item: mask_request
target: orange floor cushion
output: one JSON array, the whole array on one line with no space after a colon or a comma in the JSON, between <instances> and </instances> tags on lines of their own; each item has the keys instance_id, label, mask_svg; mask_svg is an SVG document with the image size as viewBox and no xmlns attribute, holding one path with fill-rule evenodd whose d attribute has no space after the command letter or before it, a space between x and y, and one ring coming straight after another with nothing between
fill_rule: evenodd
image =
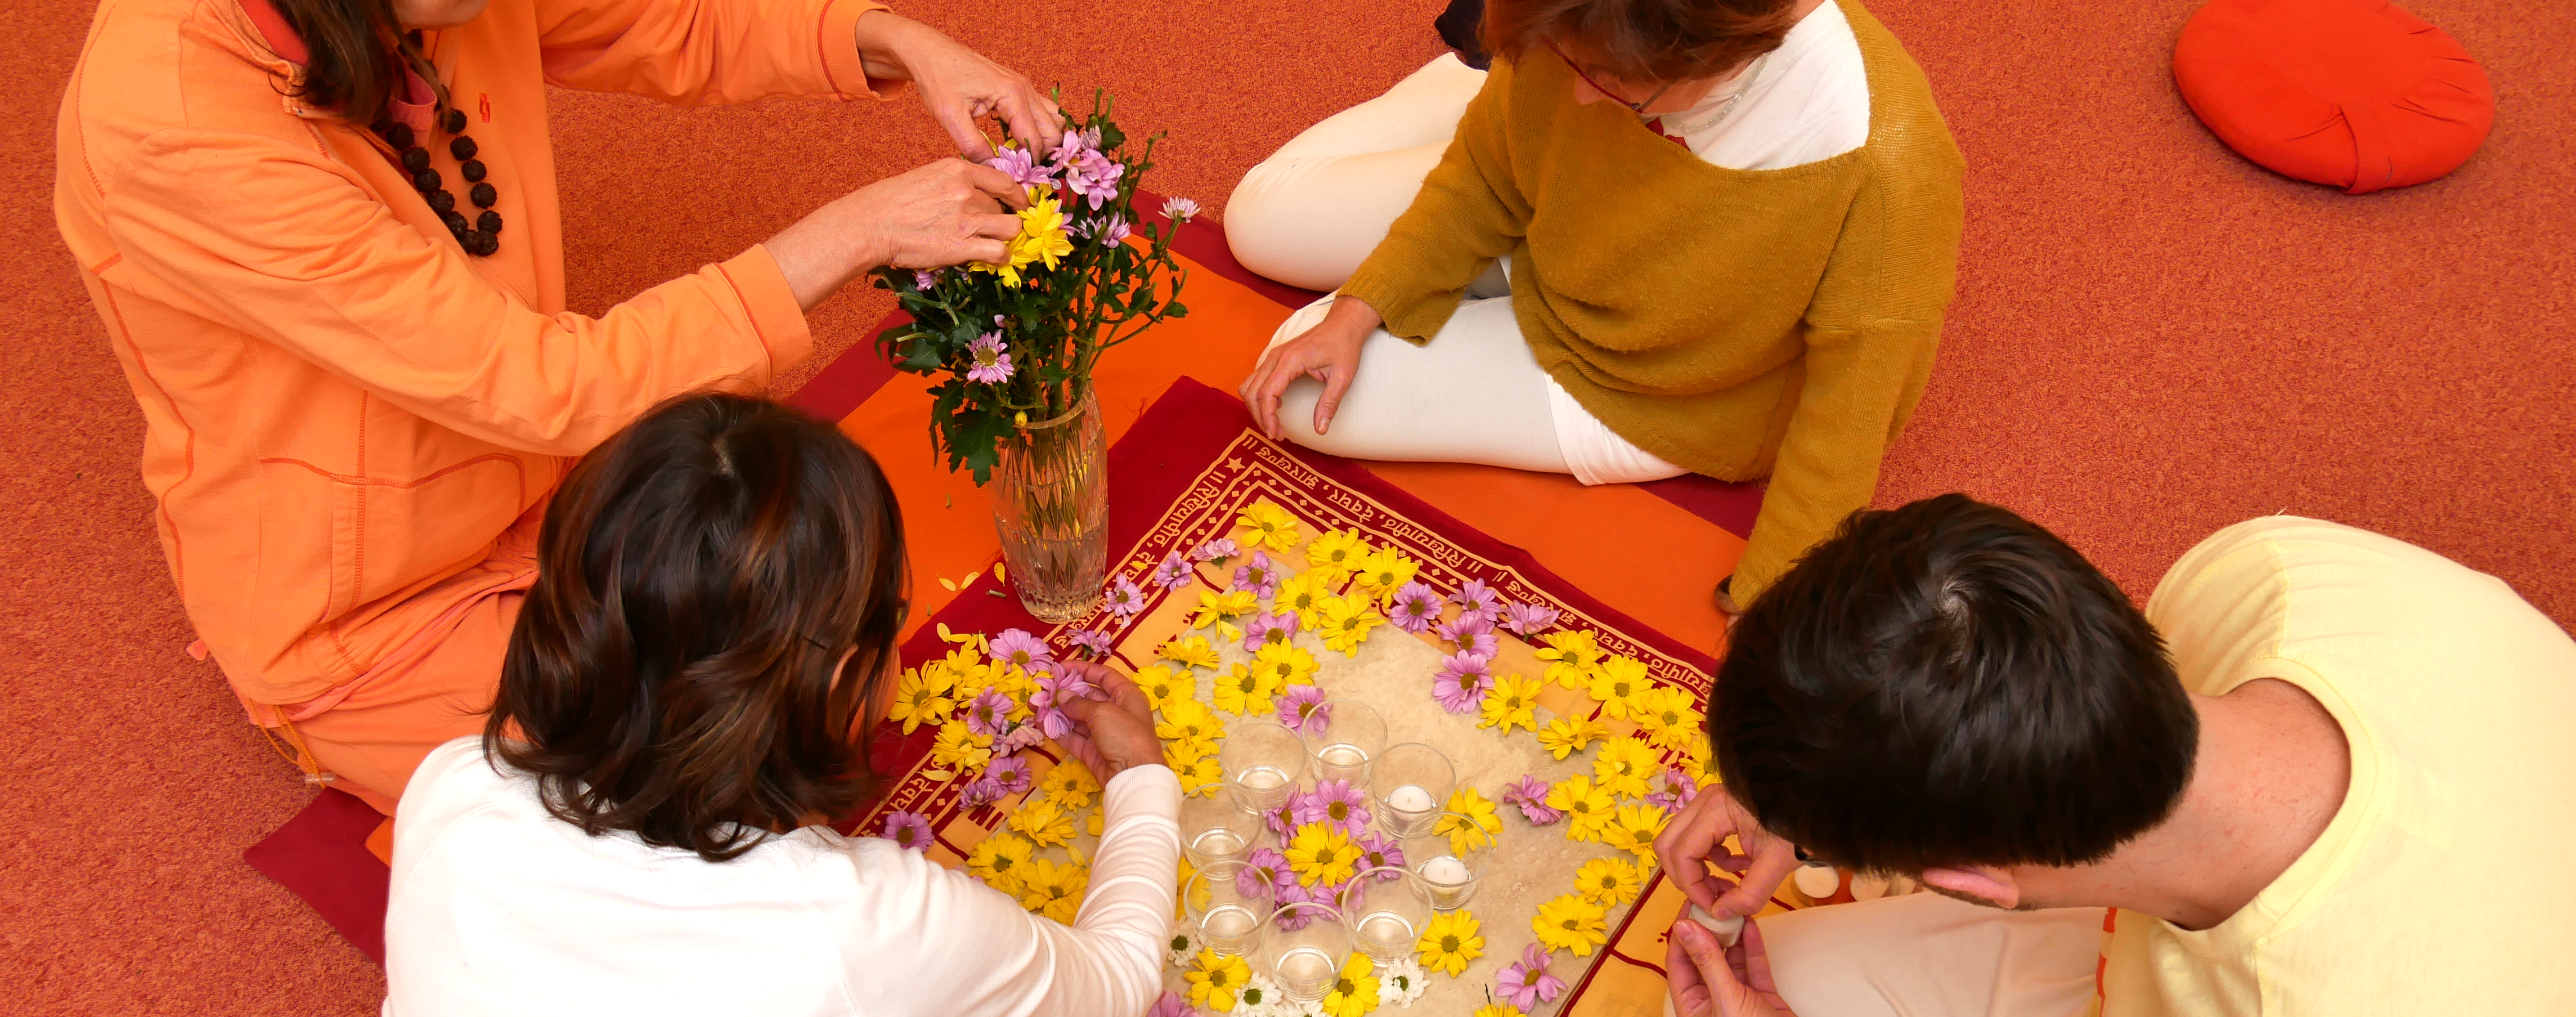
<instances>
[{"instance_id":1,"label":"orange floor cushion","mask_svg":"<svg viewBox=\"0 0 2576 1017\"><path fill-rule=\"evenodd\" d=\"M2334 185L2356 194L2435 180L2459 167L2481 146L2494 120L2495 97L2483 67L2452 37L2386 0L2211 0L2190 18L2175 49L2175 80L2190 109L2225 143L2256 163L2296 179Z\"/></svg>"}]
</instances>

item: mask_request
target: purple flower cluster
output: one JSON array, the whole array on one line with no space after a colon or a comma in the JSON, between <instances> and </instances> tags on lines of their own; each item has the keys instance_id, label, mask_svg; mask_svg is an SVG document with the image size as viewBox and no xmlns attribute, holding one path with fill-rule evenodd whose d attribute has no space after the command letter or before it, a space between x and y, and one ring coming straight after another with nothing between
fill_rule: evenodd
<instances>
[{"instance_id":1,"label":"purple flower cluster","mask_svg":"<svg viewBox=\"0 0 2576 1017\"><path fill-rule=\"evenodd\" d=\"M1042 640L1022 629L1010 628L990 640L988 649L991 657L996 664L1009 664L1031 672L1050 669L1054 662L1052 649Z\"/></svg>"},{"instance_id":2,"label":"purple flower cluster","mask_svg":"<svg viewBox=\"0 0 2576 1017\"><path fill-rule=\"evenodd\" d=\"M1278 566L1263 551L1255 551L1244 565L1236 567L1229 590L1251 591L1258 597L1267 598L1273 596L1283 577Z\"/></svg>"},{"instance_id":3,"label":"purple flower cluster","mask_svg":"<svg viewBox=\"0 0 2576 1017\"><path fill-rule=\"evenodd\" d=\"M1281 695L1277 702L1279 723L1301 733L1320 732L1330 721L1331 706L1325 705L1326 696L1320 688L1312 685L1301 685L1290 689Z\"/></svg>"},{"instance_id":4,"label":"purple flower cluster","mask_svg":"<svg viewBox=\"0 0 2576 1017\"><path fill-rule=\"evenodd\" d=\"M1361 852L1359 868L1363 870L1387 867L1402 869L1406 864L1406 857L1398 839L1382 833L1372 831L1359 834L1354 840ZM1401 873L1386 873L1372 878L1382 881L1401 878Z\"/></svg>"},{"instance_id":5,"label":"purple flower cluster","mask_svg":"<svg viewBox=\"0 0 2576 1017\"><path fill-rule=\"evenodd\" d=\"M1106 202L1116 197L1119 183L1126 168L1099 150L1101 135L1097 129L1066 132L1050 156L1049 169L1060 176L1065 190L1084 199L1090 209L1097 211Z\"/></svg>"},{"instance_id":6,"label":"purple flower cluster","mask_svg":"<svg viewBox=\"0 0 2576 1017\"><path fill-rule=\"evenodd\" d=\"M1297 886L1297 879L1290 865L1282 853L1275 848L1263 847L1253 850L1247 857L1245 867L1236 873L1236 892L1247 898L1266 898L1284 888Z\"/></svg>"},{"instance_id":7,"label":"purple flower cluster","mask_svg":"<svg viewBox=\"0 0 2576 1017\"><path fill-rule=\"evenodd\" d=\"M1443 658L1441 669L1434 675L1434 697L1445 710L1454 714L1465 714L1477 711L1495 682L1490 672L1490 654L1479 654L1463 651Z\"/></svg>"},{"instance_id":8,"label":"purple flower cluster","mask_svg":"<svg viewBox=\"0 0 2576 1017\"><path fill-rule=\"evenodd\" d=\"M1240 555L1240 547L1233 538L1221 537L1205 542L1193 551L1191 557L1196 561L1220 564Z\"/></svg>"},{"instance_id":9,"label":"purple flower cluster","mask_svg":"<svg viewBox=\"0 0 2576 1017\"><path fill-rule=\"evenodd\" d=\"M1031 721L1049 738L1061 738L1071 731L1071 719L1060 709L1063 703L1073 698L1098 699L1105 697L1098 687L1079 675L1067 672L1062 674L1049 673L1038 676L1036 691L1031 695L1029 703L1034 715Z\"/></svg>"},{"instance_id":10,"label":"purple flower cluster","mask_svg":"<svg viewBox=\"0 0 2576 1017\"><path fill-rule=\"evenodd\" d=\"M1127 576L1121 575L1112 578L1104 595L1104 610L1122 621L1131 618L1142 608L1144 596L1140 586Z\"/></svg>"},{"instance_id":11,"label":"purple flower cluster","mask_svg":"<svg viewBox=\"0 0 2576 1017\"><path fill-rule=\"evenodd\" d=\"M1247 651L1257 651L1268 642L1287 642L1298 630L1298 617L1293 610L1284 610L1266 614L1255 610L1243 627L1244 635L1243 644Z\"/></svg>"},{"instance_id":12,"label":"purple flower cluster","mask_svg":"<svg viewBox=\"0 0 2576 1017\"><path fill-rule=\"evenodd\" d=\"M1409 633L1419 634L1429 629L1438 622L1445 603L1428 584L1415 580L1397 589L1388 617L1391 623Z\"/></svg>"},{"instance_id":13,"label":"purple flower cluster","mask_svg":"<svg viewBox=\"0 0 2576 1017\"><path fill-rule=\"evenodd\" d=\"M1697 782L1688 772L1678 767L1668 767L1655 783L1656 790L1646 796L1644 800L1648 803L1667 810L1675 810L1695 799L1699 790Z\"/></svg>"},{"instance_id":14,"label":"purple flower cluster","mask_svg":"<svg viewBox=\"0 0 2576 1017\"><path fill-rule=\"evenodd\" d=\"M1367 828L1371 819L1368 795L1345 780L1323 780L1310 790L1290 795L1289 808L1296 824L1322 823L1353 837L1359 837Z\"/></svg>"},{"instance_id":15,"label":"purple flower cluster","mask_svg":"<svg viewBox=\"0 0 2576 1017\"><path fill-rule=\"evenodd\" d=\"M1069 640L1073 648L1087 653L1093 660L1105 660L1113 651L1112 637L1106 630L1083 630L1072 635Z\"/></svg>"},{"instance_id":16,"label":"purple flower cluster","mask_svg":"<svg viewBox=\"0 0 2576 1017\"><path fill-rule=\"evenodd\" d=\"M1293 879L1276 892L1276 904L1282 907L1298 903L1311 903L1336 908L1340 905L1342 884L1319 884L1309 888L1297 883ZM1290 932L1300 930L1322 916L1318 910L1302 908L1276 917L1275 924L1280 931Z\"/></svg>"},{"instance_id":17,"label":"purple flower cluster","mask_svg":"<svg viewBox=\"0 0 2576 1017\"><path fill-rule=\"evenodd\" d=\"M1555 624L1561 614L1557 610L1543 605L1505 604L1503 611L1504 618L1501 625L1519 635L1530 636Z\"/></svg>"},{"instance_id":18,"label":"purple flower cluster","mask_svg":"<svg viewBox=\"0 0 2576 1017\"><path fill-rule=\"evenodd\" d=\"M1175 590L1189 584L1194 576L1194 570L1178 551L1172 551L1152 571L1151 582L1166 590Z\"/></svg>"},{"instance_id":19,"label":"purple flower cluster","mask_svg":"<svg viewBox=\"0 0 2576 1017\"><path fill-rule=\"evenodd\" d=\"M1496 621L1501 610L1501 597L1481 580L1471 578L1448 600L1461 608L1461 619L1472 616L1479 618L1488 626Z\"/></svg>"}]
</instances>

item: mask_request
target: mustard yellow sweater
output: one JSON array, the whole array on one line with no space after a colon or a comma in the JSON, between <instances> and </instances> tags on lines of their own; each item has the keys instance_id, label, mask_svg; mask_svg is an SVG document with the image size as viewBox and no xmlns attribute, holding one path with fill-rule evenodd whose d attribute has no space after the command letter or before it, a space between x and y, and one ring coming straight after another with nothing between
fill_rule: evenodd
<instances>
[{"instance_id":1,"label":"mustard yellow sweater","mask_svg":"<svg viewBox=\"0 0 2576 1017\"><path fill-rule=\"evenodd\" d=\"M1540 364L1588 410L1629 441L1675 464L1724 480L1772 479L1731 591L1745 605L1848 514L1870 503L1885 448L1906 422L1924 387L1953 285L1962 220L1961 160L1919 68L1881 24L1851 0L1839 0L1864 53L1872 109L1865 146L1814 164L1753 172L1715 166L1653 132L1625 107L1575 102L1575 75L1558 57L1536 50L1516 65L1498 62L1417 198L1340 292L1366 300L1395 335L1426 343L1454 313L1465 287L1497 257L1511 254L1514 312Z\"/></svg>"}]
</instances>

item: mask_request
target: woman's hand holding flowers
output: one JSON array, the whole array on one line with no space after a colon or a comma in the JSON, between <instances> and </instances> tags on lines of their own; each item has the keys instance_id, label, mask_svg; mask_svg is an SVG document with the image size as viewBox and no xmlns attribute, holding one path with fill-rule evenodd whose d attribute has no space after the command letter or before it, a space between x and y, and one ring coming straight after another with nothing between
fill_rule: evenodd
<instances>
[{"instance_id":1,"label":"woman's hand holding flowers","mask_svg":"<svg viewBox=\"0 0 2576 1017\"><path fill-rule=\"evenodd\" d=\"M1029 79L986 58L927 25L881 10L860 15L855 27L856 43L871 79L914 81L929 112L956 144L962 157L978 163L996 154L976 123L984 117L999 114L1011 135L1041 150L1055 147L1063 132L1058 108Z\"/></svg>"},{"instance_id":2,"label":"woman's hand holding flowers","mask_svg":"<svg viewBox=\"0 0 2576 1017\"><path fill-rule=\"evenodd\" d=\"M1278 413L1282 393L1298 376L1313 376L1324 383L1324 391L1315 408L1314 432L1325 433L1340 401L1353 381L1366 338L1383 320L1365 301L1347 295L1336 298L1324 320L1300 335L1267 351L1239 390L1263 435L1275 441L1283 438Z\"/></svg>"},{"instance_id":3,"label":"woman's hand holding flowers","mask_svg":"<svg viewBox=\"0 0 2576 1017\"><path fill-rule=\"evenodd\" d=\"M874 183L821 207L765 243L803 309L809 310L860 273L884 265L908 268L935 268L975 261L1006 261L1007 243L1021 232L1019 218L1003 210L1025 208L1028 200L1019 186L999 170L954 159L944 159Z\"/></svg>"},{"instance_id":4,"label":"woman's hand holding flowers","mask_svg":"<svg viewBox=\"0 0 2576 1017\"><path fill-rule=\"evenodd\" d=\"M1059 741L1070 754L1084 763L1103 785L1130 766L1162 764L1162 743L1155 734L1146 697L1129 679L1104 666L1086 661L1059 660L1055 666L1096 688L1098 697L1068 696L1058 705L1073 722L1073 729Z\"/></svg>"}]
</instances>

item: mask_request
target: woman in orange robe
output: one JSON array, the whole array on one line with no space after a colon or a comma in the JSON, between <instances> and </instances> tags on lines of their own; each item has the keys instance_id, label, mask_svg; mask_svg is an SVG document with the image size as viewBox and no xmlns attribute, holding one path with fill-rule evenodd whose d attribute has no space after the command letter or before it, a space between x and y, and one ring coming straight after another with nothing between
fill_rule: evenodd
<instances>
[{"instance_id":1,"label":"woman in orange robe","mask_svg":"<svg viewBox=\"0 0 2576 1017\"><path fill-rule=\"evenodd\" d=\"M970 158L987 156L975 119L997 113L1018 136L1052 144L1057 114L1025 79L864 0L113 0L98 11L58 119L56 217L148 423L142 467L171 573L194 626L256 724L275 735L314 781L332 783L390 814L412 770L431 746L480 729L522 593L545 499L576 457L663 398L706 387L754 391L812 349L803 312L868 268L1000 261L1022 200L1003 173L953 158L857 190L734 258L653 288L595 318L565 311L560 221L545 103L546 85L637 93L684 105L773 97L875 98L909 80Z\"/></svg>"}]
</instances>

